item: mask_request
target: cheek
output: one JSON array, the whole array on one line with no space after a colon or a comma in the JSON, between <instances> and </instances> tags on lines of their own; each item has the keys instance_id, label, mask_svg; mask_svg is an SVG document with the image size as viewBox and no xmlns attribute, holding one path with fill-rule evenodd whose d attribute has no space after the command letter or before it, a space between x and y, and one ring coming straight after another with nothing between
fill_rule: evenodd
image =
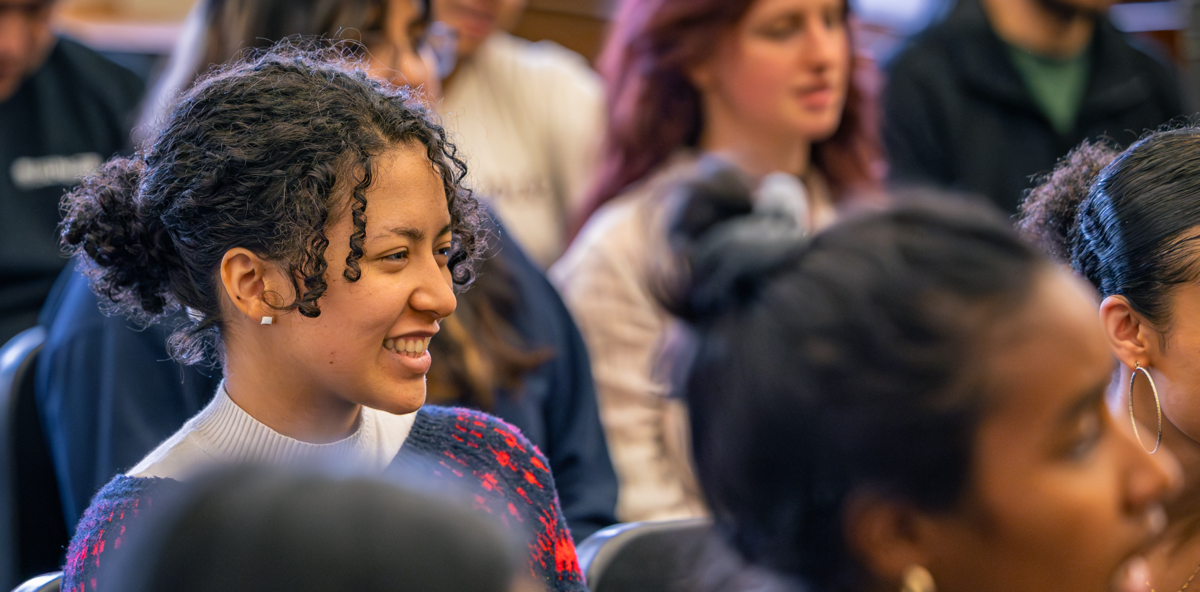
<instances>
[{"instance_id":1,"label":"cheek","mask_svg":"<svg viewBox=\"0 0 1200 592\"><path fill-rule=\"evenodd\" d=\"M499 27L504 30L511 30L517 23L526 6L526 0L500 0L498 11L497 19Z\"/></svg>"},{"instance_id":2,"label":"cheek","mask_svg":"<svg viewBox=\"0 0 1200 592\"><path fill-rule=\"evenodd\" d=\"M788 57L781 55L780 51L749 44L740 55L731 57L722 61L722 85L726 94L740 111L751 114L766 115L779 111L779 102L787 97L793 68Z\"/></svg>"},{"instance_id":3,"label":"cheek","mask_svg":"<svg viewBox=\"0 0 1200 592\"><path fill-rule=\"evenodd\" d=\"M1200 441L1200 395L1200 353L1200 344L1172 343L1167 357L1156 372L1152 372L1164 415L1164 421L1169 421L1193 440ZM1139 373L1133 391L1138 410L1149 409L1146 413L1153 414L1152 390L1144 375ZM1153 426L1157 418L1148 414L1144 419L1138 416L1139 422ZM1122 388L1129 389L1127 383Z\"/></svg>"}]
</instances>

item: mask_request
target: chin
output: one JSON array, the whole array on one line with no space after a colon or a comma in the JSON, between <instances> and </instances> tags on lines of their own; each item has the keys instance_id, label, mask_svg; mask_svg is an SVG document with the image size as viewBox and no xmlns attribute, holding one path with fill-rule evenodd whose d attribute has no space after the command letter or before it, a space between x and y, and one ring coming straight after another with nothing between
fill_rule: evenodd
<instances>
[{"instance_id":1,"label":"chin","mask_svg":"<svg viewBox=\"0 0 1200 592\"><path fill-rule=\"evenodd\" d=\"M840 110L836 115L826 118L819 122L811 121L801 126L801 135L809 139L812 143L822 142L827 140L834 136L840 127L841 121L841 113Z\"/></svg>"},{"instance_id":2,"label":"chin","mask_svg":"<svg viewBox=\"0 0 1200 592\"><path fill-rule=\"evenodd\" d=\"M402 386L385 396L376 399L370 403L364 403L364 406L396 415L405 415L419 410L425 404L426 396L424 380L422 380L418 391L409 385Z\"/></svg>"}]
</instances>

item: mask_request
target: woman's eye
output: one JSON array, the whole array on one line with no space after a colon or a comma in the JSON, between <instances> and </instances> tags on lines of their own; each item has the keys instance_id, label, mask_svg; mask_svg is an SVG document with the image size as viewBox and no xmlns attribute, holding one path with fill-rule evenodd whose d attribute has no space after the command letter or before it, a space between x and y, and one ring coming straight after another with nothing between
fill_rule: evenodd
<instances>
[{"instance_id":1,"label":"woman's eye","mask_svg":"<svg viewBox=\"0 0 1200 592\"><path fill-rule=\"evenodd\" d=\"M407 250L394 253L385 256L384 259L394 261L404 260L408 258L408 254Z\"/></svg>"},{"instance_id":2,"label":"woman's eye","mask_svg":"<svg viewBox=\"0 0 1200 592\"><path fill-rule=\"evenodd\" d=\"M1072 440L1069 453L1072 458L1081 459L1093 450L1104 434L1104 422L1097 412L1089 412L1080 418L1075 437Z\"/></svg>"},{"instance_id":3,"label":"woman's eye","mask_svg":"<svg viewBox=\"0 0 1200 592\"><path fill-rule=\"evenodd\" d=\"M451 246L447 245L447 246L437 248L435 251L435 254L440 257L449 257L452 250Z\"/></svg>"},{"instance_id":4,"label":"woman's eye","mask_svg":"<svg viewBox=\"0 0 1200 592\"><path fill-rule=\"evenodd\" d=\"M803 24L801 19L796 16L777 19L758 28L757 33L762 37L774 40L783 40L788 38L800 30Z\"/></svg>"}]
</instances>

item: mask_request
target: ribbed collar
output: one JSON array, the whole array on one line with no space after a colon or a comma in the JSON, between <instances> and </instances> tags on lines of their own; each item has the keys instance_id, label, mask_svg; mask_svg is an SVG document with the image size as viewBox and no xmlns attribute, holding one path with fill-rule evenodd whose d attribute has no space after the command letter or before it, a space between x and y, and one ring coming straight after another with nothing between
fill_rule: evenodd
<instances>
[{"instance_id":1,"label":"ribbed collar","mask_svg":"<svg viewBox=\"0 0 1200 592\"><path fill-rule=\"evenodd\" d=\"M210 464L239 463L282 465L303 463L321 465L333 470L355 472L359 471L380 472L395 458L416 420L417 412L397 415L374 409L363 407L354 433L344 439L326 444L310 444L281 434L251 416L230 398L222 381L212 401L174 435L128 472L130 476L182 478Z\"/></svg>"},{"instance_id":2,"label":"ribbed collar","mask_svg":"<svg viewBox=\"0 0 1200 592\"><path fill-rule=\"evenodd\" d=\"M306 443L278 433L253 417L232 401L222 381L212 402L195 419L194 429L207 453L216 457L237 462L284 464L303 459L361 458L376 439L376 422L365 416L379 411L363 408L355 432L342 440L325 444Z\"/></svg>"}]
</instances>

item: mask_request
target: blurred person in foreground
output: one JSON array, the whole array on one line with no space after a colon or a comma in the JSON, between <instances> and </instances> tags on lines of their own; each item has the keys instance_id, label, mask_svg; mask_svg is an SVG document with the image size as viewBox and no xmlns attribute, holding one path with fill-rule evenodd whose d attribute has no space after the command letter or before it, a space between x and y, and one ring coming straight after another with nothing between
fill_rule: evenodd
<instances>
[{"instance_id":1,"label":"blurred person in foreground","mask_svg":"<svg viewBox=\"0 0 1200 592\"><path fill-rule=\"evenodd\" d=\"M415 590L423 592L512 592L537 590L522 567L519 547L490 519L462 505L378 480L359 477L338 479L316 473L296 473L258 467L226 470L204 475L146 509L145 527L124 539L125 554L99 571L98 588L128 592L176 591L186 592L286 590L290 592L330 592L340 590Z\"/></svg>"},{"instance_id":2,"label":"blurred person in foreground","mask_svg":"<svg viewBox=\"0 0 1200 592\"><path fill-rule=\"evenodd\" d=\"M429 373L429 403L483 409L515 425L548 457L572 536L578 541L615 521L616 481L599 421L587 352L575 326L553 288L510 236L489 218L485 222L494 238L472 289L461 295L456 313L443 321L441 336L429 346L438 362ZM101 315L97 298L81 273L67 278L60 298L45 311L43 323L50 331L38 363L38 401L55 460L67 523L72 528L93 494L115 475L131 467L205 406L221 381L220 369L180 365L171 360L164 343L175 325L184 321L183 313L140 331L125 318ZM292 35L322 35L362 39L368 52L373 76L422 89L426 100L437 101L439 89L427 37L429 17L425 2L410 0L343 0L300 3L293 0L213 0L200 3L143 120L142 134L153 133L166 111L200 71L234 58L240 50Z\"/></svg>"},{"instance_id":3,"label":"blurred person in foreground","mask_svg":"<svg viewBox=\"0 0 1200 592\"><path fill-rule=\"evenodd\" d=\"M1184 112L1178 74L1169 62L1139 46L1113 27L1106 14L1115 0L960 0L948 19L918 35L890 62L884 96L884 137L890 168L890 180L897 185L927 185L986 196L1006 213L1015 213L1023 192L1032 187L1031 176L1052 170L1055 162L1083 140L1107 137L1124 146Z\"/></svg>"},{"instance_id":4,"label":"blurred person in foreground","mask_svg":"<svg viewBox=\"0 0 1200 592\"><path fill-rule=\"evenodd\" d=\"M759 192L786 202L807 231L828 226L859 194L875 187L878 150L868 99L857 78L851 40L849 6L842 0L632 0L621 4L599 65L608 85L608 121L602 167L584 212L590 215L569 249L549 273L580 326L591 355L601 414L620 484L617 515L623 521L688 517L706 512L688 466L682 405L668 397L669 373L659 356L672 319L652 296L659 272L676 264L668 254L664 216L666 199L676 181L690 174L703 154L713 153L734 163L756 179L767 179Z\"/></svg>"},{"instance_id":5,"label":"blurred person in foreground","mask_svg":"<svg viewBox=\"0 0 1200 592\"><path fill-rule=\"evenodd\" d=\"M780 590L814 592L1145 592L1146 563L1140 556L1167 524L1163 503L1177 493L1182 480L1173 455L1146 455L1128 425L1110 414L1104 399L1114 368L1089 287L1018 239L1006 220L990 207L928 197L884 211L848 217L809 240L786 211L754 199L740 172L712 170L682 190L671 242L688 263L683 281L667 278L666 305L687 324L678 350L683 372L678 387L689 403L696 470L714 516L716 533L735 559L705 565L713 591ZM777 589L758 582L763 574L773 575Z\"/></svg>"},{"instance_id":6,"label":"blurred person in foreground","mask_svg":"<svg viewBox=\"0 0 1200 592\"><path fill-rule=\"evenodd\" d=\"M532 43L509 34L524 10L527 0L433 0L434 19L449 27L457 36L457 59L444 82L444 99L436 105L448 128L456 135L471 172L469 181L535 262L545 269L559 257L567 245L571 221L578 215L586 188L593 175L604 126L603 92L600 80L584 58L550 41Z\"/></svg>"},{"instance_id":7,"label":"blurred person in foreground","mask_svg":"<svg viewBox=\"0 0 1200 592\"><path fill-rule=\"evenodd\" d=\"M60 220L58 205L64 191L77 183L78 177L98 166L102 161L132 146L129 134L135 111L144 89L137 76L79 44L56 35L49 27L55 0L0 0L0 345L21 331L37 324L37 316L66 260L58 250L56 227Z\"/></svg>"}]
</instances>

